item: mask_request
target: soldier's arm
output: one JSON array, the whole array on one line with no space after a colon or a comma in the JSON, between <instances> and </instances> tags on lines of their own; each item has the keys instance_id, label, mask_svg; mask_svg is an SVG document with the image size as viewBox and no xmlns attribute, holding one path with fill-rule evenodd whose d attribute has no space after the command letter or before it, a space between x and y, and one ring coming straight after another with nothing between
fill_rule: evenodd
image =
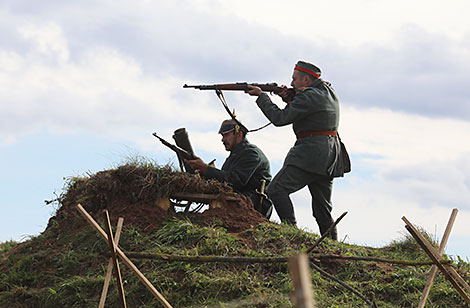
<instances>
[{"instance_id":1,"label":"soldier's arm","mask_svg":"<svg viewBox=\"0 0 470 308\"><path fill-rule=\"evenodd\" d=\"M208 167L205 177L208 178L216 179L220 181L226 182L232 185L234 189L240 191L246 186L261 163L261 161L257 153L252 150L241 153L240 158L237 162L236 167L229 171L217 169L212 167Z\"/></svg>"},{"instance_id":2,"label":"soldier's arm","mask_svg":"<svg viewBox=\"0 0 470 308\"><path fill-rule=\"evenodd\" d=\"M266 93L262 93L258 98L256 102L258 106L267 118L276 126L283 126L291 124L296 120L307 115L310 111L311 107L310 99L306 93L307 90L303 91L298 91L293 100L283 109L279 108L276 104L272 103L271 99Z\"/></svg>"}]
</instances>

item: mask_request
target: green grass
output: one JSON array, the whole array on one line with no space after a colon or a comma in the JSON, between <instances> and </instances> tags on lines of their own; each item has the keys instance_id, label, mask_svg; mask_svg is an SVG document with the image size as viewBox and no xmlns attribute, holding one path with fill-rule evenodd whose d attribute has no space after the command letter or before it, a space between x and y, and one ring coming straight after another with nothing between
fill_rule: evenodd
<instances>
[{"instance_id":1,"label":"green grass","mask_svg":"<svg viewBox=\"0 0 470 308\"><path fill-rule=\"evenodd\" d=\"M143 200L150 200L151 204L161 194L172 189L187 189L189 178L206 192L214 188L212 184L178 174L172 179L172 170L139 160L111 171L69 180L64 194L57 201L62 207L43 233L20 243L12 241L0 243L0 308L33 307L97 307L109 258L109 249L106 242L84 220L71 205L80 202L85 203L99 215L103 203L116 196L126 198L130 204L138 204ZM132 259L134 263L173 307L201 308L206 307L272 308L291 307L292 284L286 263L235 263L223 262L211 263L140 259ZM320 236L288 225L267 222L240 233L231 233L215 219L210 224L182 214L176 218L167 217L156 230L141 229L125 222L119 245L123 251L146 252L185 256L288 257L308 249ZM315 262L320 268L359 291L369 300L374 300L380 308L416 307L427 279L430 266L401 266L380 262L333 260L322 259ZM382 248L374 248L333 241L327 238L316 249L319 253L375 257L416 261L429 259L410 236L405 236ZM355 294L314 270L311 271L313 289L318 308L346 308L367 307L366 303ZM128 307L161 307L160 303L125 264L120 262ZM426 307L444 308L464 307L464 301L440 272L436 277ZM450 261L464 279L470 281L470 264L458 257ZM118 292L113 278L108 294L107 307L119 307ZM223 192L227 187L217 187Z\"/></svg>"},{"instance_id":2,"label":"green grass","mask_svg":"<svg viewBox=\"0 0 470 308\"><path fill-rule=\"evenodd\" d=\"M3 253L7 251L18 244L16 243L18 242L11 240L9 241L8 241L0 243L0 253Z\"/></svg>"},{"instance_id":3,"label":"green grass","mask_svg":"<svg viewBox=\"0 0 470 308\"><path fill-rule=\"evenodd\" d=\"M50 245L51 241L46 232L23 243L1 243L0 307L97 307L107 265L107 246L90 227L78 233L68 235ZM286 263L268 264L199 263L135 260L136 264L153 284L174 307L291 307L290 298L292 287ZM199 226L186 219L170 219L155 233L143 234L134 228L124 228L120 244L124 251L148 251L179 255L272 256L287 256L297 253L314 242L319 236L285 225L266 223L244 233L243 237L252 239L250 244L238 237L217 226ZM360 261L356 262L335 262L319 263L322 268L357 289L369 299L374 299L379 307L411 307L419 302L419 298L426 281L429 266L397 266ZM342 254L379 256L383 258L426 259L411 243L395 242L383 249L356 246L327 240L321 246L324 253L333 252ZM365 307L365 302L355 295L312 270L312 282L318 307ZM130 270L121 263L128 307L160 307L159 303ZM463 305L463 300L447 281L439 274L429 296L430 307L458 307ZM109 290L108 306L113 307L120 305L114 281ZM454 265L468 278L468 264L461 260Z\"/></svg>"}]
</instances>

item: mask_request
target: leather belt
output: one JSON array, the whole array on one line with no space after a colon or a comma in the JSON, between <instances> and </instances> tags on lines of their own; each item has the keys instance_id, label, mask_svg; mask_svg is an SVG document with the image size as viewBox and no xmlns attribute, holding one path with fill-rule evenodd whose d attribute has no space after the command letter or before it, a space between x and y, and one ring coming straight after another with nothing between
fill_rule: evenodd
<instances>
[{"instance_id":1,"label":"leather belt","mask_svg":"<svg viewBox=\"0 0 470 308\"><path fill-rule=\"evenodd\" d=\"M323 135L328 136L338 136L338 135L337 131L305 131L307 132L303 132L296 134L297 139L300 139L311 136Z\"/></svg>"}]
</instances>

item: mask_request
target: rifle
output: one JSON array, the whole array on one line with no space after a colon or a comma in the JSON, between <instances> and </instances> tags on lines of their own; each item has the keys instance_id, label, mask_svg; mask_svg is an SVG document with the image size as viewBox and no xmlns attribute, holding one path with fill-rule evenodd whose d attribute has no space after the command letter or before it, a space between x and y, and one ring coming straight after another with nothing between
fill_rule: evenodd
<instances>
[{"instance_id":1,"label":"rifle","mask_svg":"<svg viewBox=\"0 0 470 308\"><path fill-rule=\"evenodd\" d=\"M263 84L255 83L239 82L237 83L222 84L204 85L190 85L184 84L182 88L193 88L201 90L218 90L223 91L221 90L234 91L245 91L249 90L248 85L260 87L262 91L278 94L283 91L287 89L288 96L282 100L286 102L291 101L295 94L295 89L289 87L288 89L278 86L277 83L265 83Z\"/></svg>"},{"instance_id":2,"label":"rifle","mask_svg":"<svg viewBox=\"0 0 470 308\"><path fill-rule=\"evenodd\" d=\"M152 135L159 139L163 144L172 150L177 154L180 164L180 166L183 172L185 169L183 163L182 163L184 159L191 160L195 158L194 154L187 151L177 146L170 143L161 137L156 134L156 132L155 131Z\"/></svg>"}]
</instances>

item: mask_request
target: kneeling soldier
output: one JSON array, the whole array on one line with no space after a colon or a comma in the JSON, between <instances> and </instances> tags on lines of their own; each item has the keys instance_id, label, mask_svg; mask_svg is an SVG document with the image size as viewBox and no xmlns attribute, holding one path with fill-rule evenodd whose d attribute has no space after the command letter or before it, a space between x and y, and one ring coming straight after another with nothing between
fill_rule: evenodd
<instances>
[{"instance_id":1,"label":"kneeling soldier","mask_svg":"<svg viewBox=\"0 0 470 308\"><path fill-rule=\"evenodd\" d=\"M250 143L246 137L248 130L240 123L232 119L222 122L218 133L222 135L222 142L226 150L230 152L221 169L210 166L202 161L198 156L193 160L185 160L194 170L198 170L201 175L207 179L215 179L220 181L229 183L236 192L246 195L252 199L255 209L268 218L272 215L272 204L269 199L263 197L260 190L263 179L267 184L271 181L270 166L269 161L261 150L255 145Z\"/></svg>"}]
</instances>

